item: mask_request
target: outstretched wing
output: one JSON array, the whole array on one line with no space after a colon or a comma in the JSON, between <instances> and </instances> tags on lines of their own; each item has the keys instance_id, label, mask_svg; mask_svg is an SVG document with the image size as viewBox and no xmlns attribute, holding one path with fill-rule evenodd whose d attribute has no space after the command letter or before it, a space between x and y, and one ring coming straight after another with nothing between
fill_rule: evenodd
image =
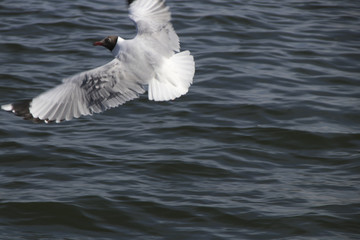
<instances>
[{"instance_id":1,"label":"outstretched wing","mask_svg":"<svg viewBox=\"0 0 360 240\"><path fill-rule=\"evenodd\" d=\"M73 118L77 118L83 115L87 115L101 112L107 109L115 107L135 98L137 98L139 94L144 93L142 82L137 76L125 70L119 59L116 58L107 64L95 69L77 74L69 78L63 80L63 83L52 89L51 89L36 97L30 102L29 111L33 118L39 118L40 120L61 122L63 120L69 120Z\"/></svg>"},{"instance_id":2,"label":"outstretched wing","mask_svg":"<svg viewBox=\"0 0 360 240\"><path fill-rule=\"evenodd\" d=\"M170 51L174 51L179 52L180 48L179 39L172 26L170 22L171 16L169 9L165 4L165 0L134 0L132 1L127 1L130 5L129 11L129 15L130 19L134 21L136 25L137 29L137 36L151 36L154 40L158 41L161 45Z\"/></svg>"}]
</instances>

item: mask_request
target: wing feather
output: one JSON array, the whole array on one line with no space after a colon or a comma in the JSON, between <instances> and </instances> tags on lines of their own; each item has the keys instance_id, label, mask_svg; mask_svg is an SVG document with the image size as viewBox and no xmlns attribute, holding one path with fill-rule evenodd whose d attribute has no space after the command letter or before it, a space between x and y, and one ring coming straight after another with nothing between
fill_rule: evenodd
<instances>
[{"instance_id":1,"label":"wing feather","mask_svg":"<svg viewBox=\"0 0 360 240\"><path fill-rule=\"evenodd\" d=\"M62 84L45 92L32 100L30 107L30 112L34 118L38 118L42 120L59 122L65 120L69 120L80 117L82 115L89 115L93 113L98 113L122 104L137 97L145 91L142 85L141 79L129 79L123 66L117 58L109 63L101 67L75 75L69 78L63 80Z\"/></svg>"},{"instance_id":2,"label":"wing feather","mask_svg":"<svg viewBox=\"0 0 360 240\"><path fill-rule=\"evenodd\" d=\"M165 4L165 0L135 0L130 6L129 11L129 15L130 19L134 21L136 25L137 29L137 36L150 35L164 47L171 51L180 52L180 46L179 39L170 21L171 19L171 14L168 7Z\"/></svg>"}]
</instances>

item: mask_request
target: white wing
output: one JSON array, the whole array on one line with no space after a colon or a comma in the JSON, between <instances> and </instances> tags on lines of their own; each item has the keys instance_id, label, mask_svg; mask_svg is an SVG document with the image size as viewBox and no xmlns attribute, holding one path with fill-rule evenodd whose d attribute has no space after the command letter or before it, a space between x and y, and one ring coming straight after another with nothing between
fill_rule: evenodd
<instances>
[{"instance_id":1,"label":"white wing","mask_svg":"<svg viewBox=\"0 0 360 240\"><path fill-rule=\"evenodd\" d=\"M160 43L164 47L170 51L174 51L179 52L180 48L179 39L172 26L170 22L171 16L169 9L165 4L165 0L135 0L130 4L129 13L130 11L129 17L135 22L137 29L137 37L144 36L149 37L149 36Z\"/></svg>"},{"instance_id":2,"label":"white wing","mask_svg":"<svg viewBox=\"0 0 360 240\"><path fill-rule=\"evenodd\" d=\"M117 58L105 65L95 69L77 74L69 78L63 80L62 84L45 92L32 100L29 110L33 117L48 121L54 121L59 122L63 120L69 120L74 117L77 118L83 115L87 115L101 112L107 109L115 107L135 98L137 98L139 94L144 93L143 84L141 80L134 74L127 71L120 61Z\"/></svg>"}]
</instances>

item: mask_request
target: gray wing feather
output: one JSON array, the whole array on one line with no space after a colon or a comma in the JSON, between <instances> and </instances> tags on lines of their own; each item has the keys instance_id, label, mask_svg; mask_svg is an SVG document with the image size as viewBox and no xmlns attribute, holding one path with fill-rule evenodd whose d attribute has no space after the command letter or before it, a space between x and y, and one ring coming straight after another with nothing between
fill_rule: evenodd
<instances>
[{"instance_id":1,"label":"gray wing feather","mask_svg":"<svg viewBox=\"0 0 360 240\"><path fill-rule=\"evenodd\" d=\"M105 65L95 69L77 74L71 77L64 79L62 84L45 92L32 100L30 107L30 112L34 118L38 118L42 120L53 121L59 122L63 120L69 120L74 117L77 118L83 115L87 115L104 111L110 108L116 107L128 101L138 97L140 94L145 92L141 80L130 74L126 71L120 61L117 58Z\"/></svg>"}]
</instances>

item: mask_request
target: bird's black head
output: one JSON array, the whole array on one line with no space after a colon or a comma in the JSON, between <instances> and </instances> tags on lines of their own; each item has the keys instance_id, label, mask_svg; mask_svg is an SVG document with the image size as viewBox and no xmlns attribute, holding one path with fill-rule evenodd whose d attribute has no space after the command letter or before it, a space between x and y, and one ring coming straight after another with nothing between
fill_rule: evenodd
<instances>
[{"instance_id":1,"label":"bird's black head","mask_svg":"<svg viewBox=\"0 0 360 240\"><path fill-rule=\"evenodd\" d=\"M93 45L96 46L103 46L111 51L113 50L116 45L118 37L116 36L109 36L105 38L100 41L95 42Z\"/></svg>"}]
</instances>

